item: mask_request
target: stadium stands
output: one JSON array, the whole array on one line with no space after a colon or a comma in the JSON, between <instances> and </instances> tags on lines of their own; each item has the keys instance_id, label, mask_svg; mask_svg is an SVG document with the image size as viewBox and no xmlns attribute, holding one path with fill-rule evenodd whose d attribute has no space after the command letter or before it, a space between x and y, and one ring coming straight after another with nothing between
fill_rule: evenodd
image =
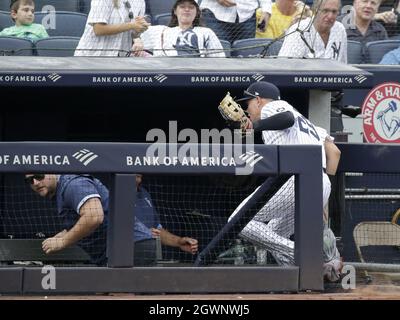
<instances>
[{"instance_id":1,"label":"stadium stands","mask_svg":"<svg viewBox=\"0 0 400 320\"><path fill-rule=\"evenodd\" d=\"M176 0L161 0L163 1L157 0L145 0L146 4L146 13L147 13L154 17L157 15L165 13L170 13L173 6Z\"/></svg>"},{"instance_id":2,"label":"stadium stands","mask_svg":"<svg viewBox=\"0 0 400 320\"><path fill-rule=\"evenodd\" d=\"M1 11L5 11L9 12L10 8L10 2L7 0L0 0L0 9Z\"/></svg>"},{"instance_id":3,"label":"stadium stands","mask_svg":"<svg viewBox=\"0 0 400 320\"><path fill-rule=\"evenodd\" d=\"M5 55L25 56L29 56L33 55L33 44L30 40L12 37L7 37L4 36L0 37L0 55L4 56Z\"/></svg>"},{"instance_id":4,"label":"stadium stands","mask_svg":"<svg viewBox=\"0 0 400 320\"><path fill-rule=\"evenodd\" d=\"M153 20L153 24L156 25L163 25L167 26L168 25L171 18L171 14L169 13L165 13L161 14L154 16Z\"/></svg>"},{"instance_id":5,"label":"stadium stands","mask_svg":"<svg viewBox=\"0 0 400 320\"><path fill-rule=\"evenodd\" d=\"M80 7L81 8L80 12L87 14L88 14L90 10L90 6L91 0L81 0Z\"/></svg>"},{"instance_id":6,"label":"stadium stands","mask_svg":"<svg viewBox=\"0 0 400 320\"><path fill-rule=\"evenodd\" d=\"M60 57L73 56L80 39L79 37L69 37L65 36L63 37L52 37L38 40L35 45L36 49L37 56L47 56Z\"/></svg>"},{"instance_id":7,"label":"stadium stands","mask_svg":"<svg viewBox=\"0 0 400 320\"><path fill-rule=\"evenodd\" d=\"M10 15L10 13L6 11L0 11L0 31L3 30L3 29L14 25L14 23L11 18Z\"/></svg>"},{"instance_id":8,"label":"stadium stands","mask_svg":"<svg viewBox=\"0 0 400 320\"><path fill-rule=\"evenodd\" d=\"M233 43L232 48L231 57L256 57L262 54L267 45L267 56L277 55L282 44L281 40L273 43L273 39L249 38L251 39L244 39L238 40Z\"/></svg>"},{"instance_id":9,"label":"stadium stands","mask_svg":"<svg viewBox=\"0 0 400 320\"><path fill-rule=\"evenodd\" d=\"M231 57L231 45L229 41L224 40L220 40L221 45L223 46L224 50L226 50L225 52L225 56L227 57Z\"/></svg>"},{"instance_id":10,"label":"stadium stands","mask_svg":"<svg viewBox=\"0 0 400 320\"><path fill-rule=\"evenodd\" d=\"M268 48L267 51L267 56L278 56L280 50L283 43L283 40L273 42Z\"/></svg>"},{"instance_id":11,"label":"stadium stands","mask_svg":"<svg viewBox=\"0 0 400 320\"><path fill-rule=\"evenodd\" d=\"M382 40L378 41L373 41L366 44L366 49L369 63L375 64L379 63L385 54L390 51L399 47L400 45L400 40Z\"/></svg>"},{"instance_id":12,"label":"stadium stands","mask_svg":"<svg viewBox=\"0 0 400 320\"><path fill-rule=\"evenodd\" d=\"M54 19L52 20L51 16L48 16L48 13L43 13L39 12L35 14L35 23L42 23L48 32L49 36L62 36L81 37L85 28L86 23L87 19L87 15L82 13L62 11L57 11ZM55 22L53 27L52 22Z\"/></svg>"},{"instance_id":13,"label":"stadium stands","mask_svg":"<svg viewBox=\"0 0 400 320\"><path fill-rule=\"evenodd\" d=\"M351 64L358 64L362 63L362 53L363 47L361 43L357 41L348 40L348 50L347 55L348 63Z\"/></svg>"},{"instance_id":14,"label":"stadium stands","mask_svg":"<svg viewBox=\"0 0 400 320\"><path fill-rule=\"evenodd\" d=\"M66 1L54 0L35 0L36 7L35 22L42 23L45 27L50 37L67 37L66 40L72 47L68 46L65 55L69 56L73 46L76 39L70 37L81 37L85 27L91 0L70 0ZM396 35L387 40L368 43L364 48L360 43L348 40L348 61L350 64L373 63L379 63L384 54L393 49L399 47L400 35ZM225 49L232 49L232 52L227 52L227 57L256 57L261 55L264 51L265 45L271 43L272 39L242 39L230 45L221 41ZM146 0L146 12L153 17L152 21L154 25L168 25L171 16L170 12L175 0ZM9 12L9 0L0 0L0 30L14 25ZM266 56L277 56L283 42L279 41L271 44L267 49ZM46 5L54 6L56 15L53 19L48 12L40 12ZM54 56L58 54L53 46L57 43L61 43L61 38L50 40L52 53L50 55ZM58 52L63 56L62 49ZM19 45L14 49L19 51ZM14 54L10 50L7 54ZM9 42L7 46L13 46ZM29 54L28 50L25 54Z\"/></svg>"},{"instance_id":15,"label":"stadium stands","mask_svg":"<svg viewBox=\"0 0 400 320\"><path fill-rule=\"evenodd\" d=\"M81 12L81 0L70 0L66 1L56 0L35 0L35 11L42 11L43 7L49 5L54 7L56 11L61 10L66 11ZM10 0L0 0L0 10L9 11L10 11Z\"/></svg>"}]
</instances>

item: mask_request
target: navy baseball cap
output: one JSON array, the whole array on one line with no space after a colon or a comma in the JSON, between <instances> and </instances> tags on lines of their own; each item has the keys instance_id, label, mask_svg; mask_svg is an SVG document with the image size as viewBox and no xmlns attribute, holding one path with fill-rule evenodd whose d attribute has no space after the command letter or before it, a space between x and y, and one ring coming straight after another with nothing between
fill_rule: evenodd
<instances>
[{"instance_id":1,"label":"navy baseball cap","mask_svg":"<svg viewBox=\"0 0 400 320\"><path fill-rule=\"evenodd\" d=\"M252 84L245 90L244 91L244 97L240 98L235 101L243 101L251 99L258 97L262 98L266 98L274 100L280 100L280 90L273 84L269 82L263 81L259 81L261 82L256 82Z\"/></svg>"}]
</instances>

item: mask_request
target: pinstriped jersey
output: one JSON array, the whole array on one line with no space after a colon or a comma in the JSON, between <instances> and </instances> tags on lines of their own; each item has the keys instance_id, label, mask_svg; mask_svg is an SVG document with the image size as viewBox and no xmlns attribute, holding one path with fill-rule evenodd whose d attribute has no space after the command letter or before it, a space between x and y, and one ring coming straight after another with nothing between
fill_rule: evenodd
<instances>
[{"instance_id":1,"label":"pinstriped jersey","mask_svg":"<svg viewBox=\"0 0 400 320\"><path fill-rule=\"evenodd\" d=\"M322 148L322 166L326 168L326 159L324 147L324 143L325 139L328 135L325 130L314 125L293 107L285 101L281 100L277 100L269 103L264 106L261 111L261 119L264 119L280 113L288 111L292 113L294 117L294 124L289 128L282 130L266 130L262 131L262 137L265 144L280 145L320 145Z\"/></svg>"}]
</instances>

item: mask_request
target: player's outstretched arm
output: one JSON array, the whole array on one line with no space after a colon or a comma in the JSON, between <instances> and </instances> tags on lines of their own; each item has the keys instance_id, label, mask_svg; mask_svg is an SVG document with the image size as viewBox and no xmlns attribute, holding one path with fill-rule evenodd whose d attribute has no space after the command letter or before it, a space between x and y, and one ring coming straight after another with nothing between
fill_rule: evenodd
<instances>
[{"instance_id":1,"label":"player's outstretched arm","mask_svg":"<svg viewBox=\"0 0 400 320\"><path fill-rule=\"evenodd\" d=\"M68 231L62 234L58 233L56 237L49 238L43 241L42 246L43 251L47 254L61 250L74 244L83 238L89 235L102 223L104 218L104 214L102 206L100 199L96 198L91 198L84 203L80 209L79 213L80 217L76 224Z\"/></svg>"},{"instance_id":2,"label":"player's outstretched arm","mask_svg":"<svg viewBox=\"0 0 400 320\"><path fill-rule=\"evenodd\" d=\"M290 111L286 111L274 115L267 118L256 121L253 122L253 128L255 132L257 132L265 130L283 130L293 126L295 120L294 117L293 113Z\"/></svg>"},{"instance_id":3,"label":"player's outstretched arm","mask_svg":"<svg viewBox=\"0 0 400 320\"><path fill-rule=\"evenodd\" d=\"M178 247L183 251L194 254L198 251L198 241L195 239L187 237L182 237L175 235L164 229L163 228L158 230L160 230L160 235L161 243L165 245L174 247Z\"/></svg>"}]
</instances>

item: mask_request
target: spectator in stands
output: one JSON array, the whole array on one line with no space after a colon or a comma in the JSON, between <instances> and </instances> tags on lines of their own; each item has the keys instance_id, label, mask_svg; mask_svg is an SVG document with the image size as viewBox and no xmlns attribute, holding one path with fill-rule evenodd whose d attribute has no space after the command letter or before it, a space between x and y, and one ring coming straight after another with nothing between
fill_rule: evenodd
<instances>
[{"instance_id":1,"label":"spectator in stands","mask_svg":"<svg viewBox=\"0 0 400 320\"><path fill-rule=\"evenodd\" d=\"M145 49L152 51L153 56L183 56L187 55L191 56L212 57L225 57L222 46L218 38L212 30L200 25L200 20L201 12L196 0L177 0L172 9L171 16L171 20L168 27L164 26L152 26L145 32L141 36Z\"/></svg>"},{"instance_id":2,"label":"spectator in stands","mask_svg":"<svg viewBox=\"0 0 400 320\"><path fill-rule=\"evenodd\" d=\"M154 207L151 197L147 190L141 185L142 181L142 175L138 174L136 176L137 196L135 208L135 213L136 217L146 225L152 232L153 236L160 237L161 243L165 245L175 247L179 247L183 251L194 254L198 251L198 241L195 239L187 237L180 237L173 234L163 228L160 222L158 213Z\"/></svg>"},{"instance_id":3,"label":"spectator in stands","mask_svg":"<svg viewBox=\"0 0 400 320\"><path fill-rule=\"evenodd\" d=\"M399 48L392 50L385 54L380 62L380 64L391 65L400 65L400 46Z\"/></svg>"},{"instance_id":4,"label":"spectator in stands","mask_svg":"<svg viewBox=\"0 0 400 320\"><path fill-rule=\"evenodd\" d=\"M283 44L278 56L305 58L320 58L333 59L347 64L347 37L345 29L342 23L336 21L340 8L340 0L315 0L312 8L314 17L305 19L289 28Z\"/></svg>"},{"instance_id":5,"label":"spectator in stands","mask_svg":"<svg viewBox=\"0 0 400 320\"><path fill-rule=\"evenodd\" d=\"M389 37L399 34L400 28L400 19L397 18L400 13L400 2L397 0L381 0L380 7L381 12L375 13L374 20L379 22L383 25L387 32ZM342 13L344 14L349 12L348 7L352 7L353 1L351 0L342 0Z\"/></svg>"},{"instance_id":6,"label":"spectator in stands","mask_svg":"<svg viewBox=\"0 0 400 320\"><path fill-rule=\"evenodd\" d=\"M43 25L39 24L33 23L34 19L34 12L35 8L33 0L13 0L10 7L11 11L11 19L15 22L15 26L3 29L0 33L0 36L11 36L21 38L25 38L34 41L44 38L49 37Z\"/></svg>"},{"instance_id":7,"label":"spectator in stands","mask_svg":"<svg viewBox=\"0 0 400 320\"><path fill-rule=\"evenodd\" d=\"M398 16L399 16L400 12L400 1L393 1L394 4L392 9L378 13L376 13L374 19L382 23L388 33L388 36L391 37L400 34L400 20Z\"/></svg>"},{"instance_id":8,"label":"spectator in stands","mask_svg":"<svg viewBox=\"0 0 400 320\"><path fill-rule=\"evenodd\" d=\"M64 229L54 236L43 241L42 248L46 254L62 250L67 247L76 244L83 248L91 256L91 262L98 265L105 265L107 261L106 256L106 242L109 201L109 191L100 181L89 175L65 175L43 174L26 174L25 179L33 191L44 197L56 200L57 211L63 220ZM134 257L135 266L152 265L156 260L156 246L153 232L136 217L134 227L134 240L135 244ZM161 241L168 245L184 246L182 242L190 238L183 238L177 237L167 232L163 236L160 231ZM194 243L190 250L198 250Z\"/></svg>"},{"instance_id":9,"label":"spectator in stands","mask_svg":"<svg viewBox=\"0 0 400 320\"><path fill-rule=\"evenodd\" d=\"M226 40L232 43L236 40L242 39L253 38L255 37L256 29L256 9L260 6L261 13L259 21L262 21L264 26L268 25L268 22L271 15L271 0L203 0L200 6L202 10L202 15L207 27L211 28L221 40Z\"/></svg>"},{"instance_id":10,"label":"spectator in stands","mask_svg":"<svg viewBox=\"0 0 400 320\"><path fill-rule=\"evenodd\" d=\"M144 0L92 0L87 22L83 36L82 36L75 52L75 56L128 56L131 50L135 52L143 46L138 36L150 26L144 17L145 9L145 5Z\"/></svg>"},{"instance_id":11,"label":"spectator in stands","mask_svg":"<svg viewBox=\"0 0 400 320\"><path fill-rule=\"evenodd\" d=\"M272 5L272 11L271 16L269 20L268 25L263 28L258 27L256 33L256 38L265 38L274 39L282 36L289 27L300 19L303 19L311 16L312 14L311 9L301 1L295 0L276 0ZM262 13L260 9L257 9L257 26L261 26L259 25L262 24Z\"/></svg>"},{"instance_id":12,"label":"spectator in stands","mask_svg":"<svg viewBox=\"0 0 400 320\"><path fill-rule=\"evenodd\" d=\"M387 39L388 37L386 30L382 25L374 20L374 17L378 10L380 5L380 0L354 0L353 5L353 10L348 14L340 16L338 19L344 26L346 30L348 40L358 41L365 45L367 42Z\"/></svg>"}]
</instances>

